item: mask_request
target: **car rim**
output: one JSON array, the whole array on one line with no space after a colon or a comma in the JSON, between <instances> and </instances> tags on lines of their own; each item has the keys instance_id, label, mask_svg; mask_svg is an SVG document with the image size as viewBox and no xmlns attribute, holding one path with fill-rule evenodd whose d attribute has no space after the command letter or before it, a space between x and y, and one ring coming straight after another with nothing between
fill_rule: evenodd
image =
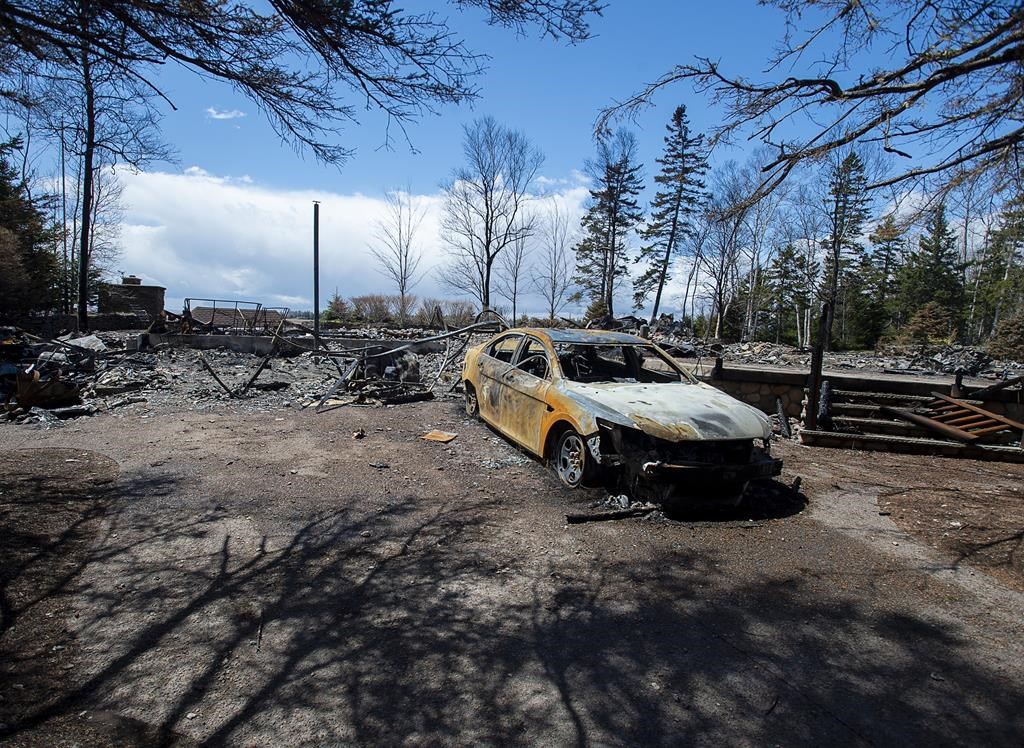
<instances>
[{"instance_id":1,"label":"car rim","mask_svg":"<svg viewBox=\"0 0 1024 748\"><path fill-rule=\"evenodd\" d=\"M563 439L558 459L558 473L563 482L571 486L578 485L583 473L584 445L582 440L577 434L572 434Z\"/></svg>"}]
</instances>

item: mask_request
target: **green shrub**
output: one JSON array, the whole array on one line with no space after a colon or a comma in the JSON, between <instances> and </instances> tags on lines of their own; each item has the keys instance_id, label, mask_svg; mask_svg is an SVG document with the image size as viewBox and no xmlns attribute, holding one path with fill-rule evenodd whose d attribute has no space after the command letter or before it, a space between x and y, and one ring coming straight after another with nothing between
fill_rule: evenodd
<instances>
[{"instance_id":1,"label":"green shrub","mask_svg":"<svg viewBox=\"0 0 1024 748\"><path fill-rule=\"evenodd\" d=\"M1024 313L1019 313L1013 317L1005 318L998 324L994 335L988 347L988 352L993 356L999 358L1020 361L1024 361Z\"/></svg>"}]
</instances>

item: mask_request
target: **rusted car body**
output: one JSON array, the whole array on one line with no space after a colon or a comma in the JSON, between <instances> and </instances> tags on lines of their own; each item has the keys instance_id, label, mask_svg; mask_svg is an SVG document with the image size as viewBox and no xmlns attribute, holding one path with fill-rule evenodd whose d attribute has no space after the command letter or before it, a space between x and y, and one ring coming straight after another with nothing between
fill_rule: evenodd
<instances>
[{"instance_id":1,"label":"rusted car body","mask_svg":"<svg viewBox=\"0 0 1024 748\"><path fill-rule=\"evenodd\" d=\"M516 328L504 332L467 351L462 374L468 414L478 416L524 448L550 461L562 482L571 487L609 479L633 496L660 502L737 499L751 479L779 475L783 463L768 454L769 422L761 412L699 381L650 341L625 333L590 330Z\"/></svg>"}]
</instances>

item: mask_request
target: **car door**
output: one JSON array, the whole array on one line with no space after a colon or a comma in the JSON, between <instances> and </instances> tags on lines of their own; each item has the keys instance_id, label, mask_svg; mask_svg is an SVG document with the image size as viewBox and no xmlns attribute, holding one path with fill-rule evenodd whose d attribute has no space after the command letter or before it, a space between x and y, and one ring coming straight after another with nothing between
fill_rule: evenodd
<instances>
[{"instance_id":1,"label":"car door","mask_svg":"<svg viewBox=\"0 0 1024 748\"><path fill-rule=\"evenodd\" d=\"M501 375L507 390L501 402L501 414L502 430L525 447L538 454L542 453L541 426L548 408L547 397L552 378L552 357L542 342L533 336L526 336L515 355L512 366Z\"/></svg>"},{"instance_id":2,"label":"car door","mask_svg":"<svg viewBox=\"0 0 1024 748\"><path fill-rule=\"evenodd\" d=\"M478 399L481 416L500 430L505 430L500 421L502 408L501 404L508 388L505 377L506 373L512 368L515 354L523 338L522 333L509 333L494 340L483 352L478 359L480 389Z\"/></svg>"}]
</instances>

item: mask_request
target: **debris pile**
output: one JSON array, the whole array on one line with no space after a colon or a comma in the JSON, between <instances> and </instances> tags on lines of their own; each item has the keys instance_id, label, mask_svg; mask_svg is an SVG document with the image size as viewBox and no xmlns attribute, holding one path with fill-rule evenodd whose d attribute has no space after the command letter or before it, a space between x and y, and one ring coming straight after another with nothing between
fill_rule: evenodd
<instances>
[{"instance_id":1,"label":"debris pile","mask_svg":"<svg viewBox=\"0 0 1024 748\"><path fill-rule=\"evenodd\" d=\"M962 345L946 345L934 347L908 346L888 346L875 351L831 351L824 354L825 369L850 369L924 376L961 374L991 378L1007 377L1012 372L1024 371L1024 362L995 359L981 348ZM683 359L709 359L720 357L727 362L749 365L806 368L810 367L812 352L808 349L768 342L720 343L705 343L697 339L683 338L668 334L658 333L653 336L653 340L675 357Z\"/></svg>"},{"instance_id":2,"label":"debris pile","mask_svg":"<svg viewBox=\"0 0 1024 748\"><path fill-rule=\"evenodd\" d=\"M323 341L318 349L301 328L288 338L275 331L273 339L288 342L287 355L281 355L276 346L265 356L237 352L225 347L196 350L163 343L151 348L148 335L120 332L46 340L13 328L0 328L0 417L16 422L55 425L65 420L130 406L140 410L159 405L199 408L231 407L256 412L282 407L330 409L344 405L396 405L450 394L457 386L465 347L506 326L503 320L493 319L427 337L422 333L399 346L370 345L340 350L335 342ZM417 352L419 343L442 341L444 350Z\"/></svg>"},{"instance_id":3,"label":"debris pile","mask_svg":"<svg viewBox=\"0 0 1024 748\"><path fill-rule=\"evenodd\" d=\"M457 371L461 366L464 352L471 343L485 336L508 328L508 323L493 311L480 314L472 325L426 337L422 337L391 349L381 350L379 345L328 353L338 367L339 377L321 398L317 406L318 412L352 404L369 404L388 405L432 399L436 390L446 393L452 392L460 381ZM442 341L446 344L444 351L417 356L411 352L419 346Z\"/></svg>"}]
</instances>

